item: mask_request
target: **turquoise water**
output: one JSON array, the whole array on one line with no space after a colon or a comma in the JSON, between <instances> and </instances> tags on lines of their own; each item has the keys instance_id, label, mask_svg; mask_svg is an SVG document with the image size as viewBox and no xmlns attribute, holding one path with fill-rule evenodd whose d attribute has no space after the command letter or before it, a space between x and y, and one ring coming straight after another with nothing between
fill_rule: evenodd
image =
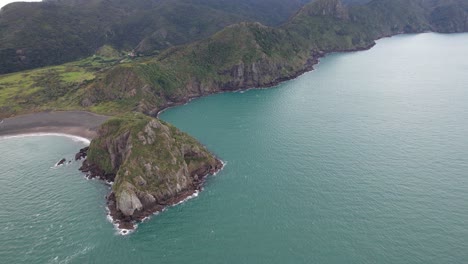
<instances>
[{"instance_id":1,"label":"turquoise water","mask_svg":"<svg viewBox=\"0 0 468 264\"><path fill-rule=\"evenodd\" d=\"M14 139L0 139L2 154L0 158L0 262L33 263L222 263L468 263L468 96L468 34L449 35L420 34L395 37L381 40L369 51L331 55L322 60L315 71L271 89L221 94L195 100L187 105L168 110L161 117L197 138L228 164L223 171L208 180L204 191L197 198L172 208L140 225L135 233L128 236L119 236L105 217L104 197L109 188L97 181L86 181L77 170L79 164L75 163L59 168L51 168L58 159L71 156L84 144L62 137L37 137Z\"/></svg>"}]
</instances>

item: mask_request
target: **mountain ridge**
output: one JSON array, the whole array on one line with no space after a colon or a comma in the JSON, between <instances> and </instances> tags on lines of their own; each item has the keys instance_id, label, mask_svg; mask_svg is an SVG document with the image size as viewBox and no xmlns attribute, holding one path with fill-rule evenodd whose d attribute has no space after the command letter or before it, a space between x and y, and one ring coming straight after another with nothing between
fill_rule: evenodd
<instances>
[{"instance_id":1,"label":"mountain ridge","mask_svg":"<svg viewBox=\"0 0 468 264\"><path fill-rule=\"evenodd\" d=\"M154 54L170 46L178 45L205 38L228 25L240 22L257 20L270 25L276 25L286 20L303 4L303 0L284 1L280 0L241 0L237 1L209 0L138 0L132 1L110 0L49 0L44 2L20 2L7 5L0 11L0 38L4 41L0 42L0 74L64 63L89 56L102 46L109 45L120 51L134 51L145 55Z\"/></svg>"}]
</instances>

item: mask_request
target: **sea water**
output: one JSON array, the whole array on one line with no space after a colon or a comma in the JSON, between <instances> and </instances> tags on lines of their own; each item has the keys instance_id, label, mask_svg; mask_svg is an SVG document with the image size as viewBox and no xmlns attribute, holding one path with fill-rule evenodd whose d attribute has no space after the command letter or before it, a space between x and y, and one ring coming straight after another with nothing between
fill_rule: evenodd
<instances>
[{"instance_id":1,"label":"sea water","mask_svg":"<svg viewBox=\"0 0 468 264\"><path fill-rule=\"evenodd\" d=\"M106 219L105 197L110 188L99 181L86 180L78 170L79 161L58 167L53 166L62 157L69 159L85 144L69 138L49 136L0 139L0 263L425 263L468 263L468 34L443 35L430 33L398 36L380 40L373 49L361 52L330 55L323 59L314 71L270 89L220 94L195 100L187 105L169 109L160 117L194 136L227 163L224 170L208 180L203 191L194 199L165 211L143 223L130 235L121 237Z\"/></svg>"}]
</instances>

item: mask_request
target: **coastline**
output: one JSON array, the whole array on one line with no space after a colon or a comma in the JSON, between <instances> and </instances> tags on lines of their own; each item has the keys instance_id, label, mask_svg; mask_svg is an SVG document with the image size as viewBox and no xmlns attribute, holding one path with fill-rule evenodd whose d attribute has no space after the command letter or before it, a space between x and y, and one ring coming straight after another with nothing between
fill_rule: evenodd
<instances>
[{"instance_id":1,"label":"coastline","mask_svg":"<svg viewBox=\"0 0 468 264\"><path fill-rule=\"evenodd\" d=\"M0 120L0 136L46 133L58 133L76 136L91 140L96 136L97 128L109 118L109 116L104 116L84 111L58 111L56 112L44 112L28 114ZM162 203L156 204L150 208L129 219L119 214L115 205L115 197L112 191L106 198L107 202L108 217L117 229L121 235L126 235L135 230L139 223L144 221L153 215L163 211L169 207L177 205L191 198L196 197L202 189L208 175L216 174L224 168L224 163L218 160L222 165L215 170L205 172L198 183L191 188L182 192ZM218 91L212 92L191 97L186 97L177 102L171 102L163 106L159 109L154 109L150 115L155 116L159 119L159 114L170 108L188 103L192 100L201 97L219 93L243 91L253 89L266 89L280 84L286 81L297 78L303 74L314 70L314 66L318 64L321 58L333 53L357 52L370 49L376 44L374 40L370 45L349 50L336 50L318 53L311 56L303 68L292 74L287 76L280 76L266 84L258 86L247 86L238 88L228 87L220 87ZM106 181L103 177L96 177ZM383 38L392 36L383 36ZM87 176L89 178L95 178Z\"/></svg>"},{"instance_id":2,"label":"coastline","mask_svg":"<svg viewBox=\"0 0 468 264\"><path fill-rule=\"evenodd\" d=\"M69 135L83 138L89 141L95 137L98 127L107 120L109 116L98 115L90 112L82 111L54 111L52 112L43 112L27 114L4 119L0 121L0 137L8 136L31 135L43 135L47 134L54 135Z\"/></svg>"},{"instance_id":3,"label":"coastline","mask_svg":"<svg viewBox=\"0 0 468 264\"><path fill-rule=\"evenodd\" d=\"M304 67L296 72L290 75L284 76L279 76L267 83L255 86L256 85L249 85L242 87L219 87L218 90L197 95L183 98L179 101L173 102L169 102L162 106L158 108L151 110L147 114L154 117L159 118L160 114L169 109L175 107L179 106L184 105L198 98L218 94L229 92L237 92L250 90L255 89L266 89L274 87L279 85L283 83L297 78L306 73L311 72L316 69L314 67L320 63L320 59L328 55L336 53L347 53L363 51L369 50L377 44L376 41L384 38L388 38L397 35L402 34L400 33L393 35L383 36L375 40L367 46L361 47L357 47L352 49L346 50L339 50L321 51L317 53L311 55L311 56L304 65Z\"/></svg>"},{"instance_id":4,"label":"coastline","mask_svg":"<svg viewBox=\"0 0 468 264\"><path fill-rule=\"evenodd\" d=\"M106 196L107 204L106 208L107 214L107 218L114 226L120 235L128 235L135 231L139 224L149 219L152 215L156 215L166 210L167 208L178 205L197 196L203 190L203 186L209 175L215 175L224 169L226 163L218 158L218 161L221 165L216 170L203 173L199 181L193 188L180 193L161 204L155 204L153 207L141 212L132 218L128 218L122 215L116 208L116 203L115 196L113 192ZM266 89L274 87L284 82L297 78L306 73L313 71L315 66L320 63L320 59L328 55L336 53L342 53L355 52L369 50L377 44L375 40L367 46L354 48L349 50L341 50L323 51L312 55L307 61L303 68L293 74L286 76L281 76L264 85L254 86L248 86L232 89L232 87L220 87L219 90L194 96L186 97L179 101L175 102L170 102L157 109L154 109L147 114L159 119L161 113L171 108L187 104L195 99L220 93L245 91L255 89ZM382 37L376 40L393 36L393 35Z\"/></svg>"},{"instance_id":5,"label":"coastline","mask_svg":"<svg viewBox=\"0 0 468 264\"><path fill-rule=\"evenodd\" d=\"M432 33L445 34L434 31L424 31L422 32L397 32L393 34L388 34L382 35L373 40L373 42L366 46L362 47L358 47L346 50L336 50L322 51L311 56L304 65L304 67L293 74L286 76L281 76L263 85L239 87L233 89L232 87L221 87L216 91L209 92L198 95L183 98L179 101L173 102L169 102L162 106L145 113L150 116L157 118L165 111L171 108L187 104L196 99L204 97L223 93L238 92L252 90L258 90L271 88L286 82L297 78L306 73L314 71L316 66L320 63L320 59L332 54L346 53L350 53L371 50L377 43L377 42L383 39L390 38L401 35L406 35ZM466 32L461 32L459 33L448 33L451 34L462 34Z\"/></svg>"},{"instance_id":6,"label":"coastline","mask_svg":"<svg viewBox=\"0 0 468 264\"><path fill-rule=\"evenodd\" d=\"M198 195L202 190L205 183L209 176L214 176L224 169L226 163L218 158L216 158L216 165L212 167L208 167L202 168L198 175L199 178L190 186L186 189L181 191L173 196L147 206L143 209L135 212L132 216L125 216L117 207L117 201L113 190L106 195L106 206L107 218L114 226L120 235L127 235L133 232L138 226L138 224L148 220L151 216L156 215L166 210L167 208L178 205L198 196ZM84 156L79 158L84 158L83 166L79 170L84 173L87 179L97 179L111 186L113 185L116 174L105 174L102 170L95 166L87 164L86 157L86 150L83 149Z\"/></svg>"}]
</instances>

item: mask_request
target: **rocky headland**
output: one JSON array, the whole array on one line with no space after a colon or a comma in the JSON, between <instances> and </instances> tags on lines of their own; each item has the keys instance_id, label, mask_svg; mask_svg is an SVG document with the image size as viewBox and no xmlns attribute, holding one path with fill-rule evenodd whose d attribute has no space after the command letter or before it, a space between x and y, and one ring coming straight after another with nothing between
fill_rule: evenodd
<instances>
[{"instance_id":1,"label":"rocky headland","mask_svg":"<svg viewBox=\"0 0 468 264\"><path fill-rule=\"evenodd\" d=\"M185 45L171 47L157 54L135 60L118 60L114 63L93 69L92 65L98 65L94 58L76 64L31 73L27 88L21 81L27 76L23 73L0 77L0 98L5 105L0 107L0 117L9 117L13 115L38 111L38 103L63 109L79 109L116 116L108 120L107 116L96 119L88 125L79 125L87 119L73 120L73 115L55 116L51 119L43 113L15 117L0 123L0 134L57 130L72 134L78 133L93 140L88 149L82 149L76 156L77 160L84 159L81 169L89 178L99 178L112 184L112 192L106 197L110 214L121 229L132 229L142 219L171 205L176 204L200 190L206 176L222 169L222 163L194 139L170 125L153 117L166 108L185 103L194 98L216 93L273 86L312 70L322 56L334 52L358 51L371 48L379 38L405 33L417 33L430 31L448 33L468 31L468 5L466 0L441 1L393 0L377 0L361 5L351 6L343 5L340 0L315 0L304 6L284 24L278 27L271 27L255 22L244 22L228 26L208 38ZM22 89L31 89L35 93L17 93ZM65 73L74 68L73 80ZM4 87L14 87L11 91Z\"/></svg>"},{"instance_id":2,"label":"rocky headland","mask_svg":"<svg viewBox=\"0 0 468 264\"><path fill-rule=\"evenodd\" d=\"M120 229L132 230L136 223L153 214L161 211L168 206L177 204L201 190L206 176L214 174L222 168L223 164L203 146L190 136L174 127L160 120L138 113L132 113L112 118L102 125L88 148L83 149L76 155L76 159L86 158L80 170L84 172L90 178L97 178L112 183L112 191L107 197L107 203L111 217Z\"/></svg>"}]
</instances>

